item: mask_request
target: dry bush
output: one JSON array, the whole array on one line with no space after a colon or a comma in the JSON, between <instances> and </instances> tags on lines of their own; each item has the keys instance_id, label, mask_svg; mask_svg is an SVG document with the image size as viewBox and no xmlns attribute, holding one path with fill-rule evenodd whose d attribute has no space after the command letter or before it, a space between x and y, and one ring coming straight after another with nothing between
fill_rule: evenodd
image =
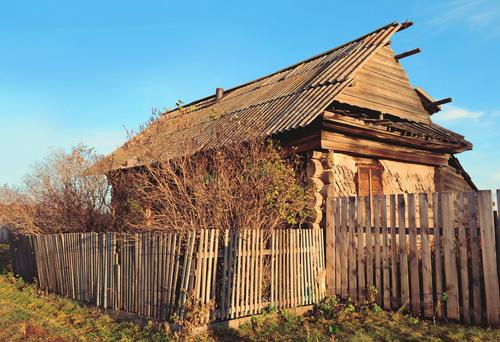
<instances>
[{"instance_id":1,"label":"dry bush","mask_svg":"<svg viewBox=\"0 0 500 342\"><path fill-rule=\"evenodd\" d=\"M154 162L141 167L115 173L111 177L114 188L113 197L113 205L117 220L123 228L138 230L148 229L158 231L166 230L179 231L204 228L235 229L262 229L267 231L301 224L310 214L311 193L307 191L304 184L300 159L296 154L284 151L271 141L260 138L253 138L244 142L237 142L229 144L224 147L166 161L157 156L154 148L149 149L148 158Z\"/></svg>"},{"instance_id":2,"label":"dry bush","mask_svg":"<svg viewBox=\"0 0 500 342\"><path fill-rule=\"evenodd\" d=\"M18 232L29 233L51 233L101 231L107 230L111 226L110 197L111 188L103 174L85 172L90 167L102 158L92 149L80 144L72 148L70 153L62 151L53 151L41 161L33 165L30 172L23 178L23 187L15 188L4 185L0 190L0 214L8 221L10 228Z\"/></svg>"}]
</instances>

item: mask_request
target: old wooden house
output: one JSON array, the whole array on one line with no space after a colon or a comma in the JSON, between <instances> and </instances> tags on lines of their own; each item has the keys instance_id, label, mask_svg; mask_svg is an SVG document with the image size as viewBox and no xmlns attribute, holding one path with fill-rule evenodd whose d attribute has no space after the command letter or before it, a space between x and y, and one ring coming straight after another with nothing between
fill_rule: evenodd
<instances>
[{"instance_id":1,"label":"old wooden house","mask_svg":"<svg viewBox=\"0 0 500 342\"><path fill-rule=\"evenodd\" d=\"M462 136L433 123L430 116L441 110L440 105L452 99L436 101L419 87L411 85L408 76L398 60L412 53L394 54L390 38L412 24L394 22L352 41L271 74L227 90L218 89L215 94L186 105L183 110L173 110L159 119L164 123L158 131L153 124L139 135L135 144L118 148L108 157L112 162L111 170L136 167L148 161L140 155L145 143L153 141L166 159L215 148L234 140L245 139L248 129L244 123L252 122L259 135L274 137L286 146L295 146L298 151L308 155L308 172L310 180L322 197L346 195L367 195L445 191L460 191L476 188L454 155L473 148Z\"/></svg>"}]
</instances>

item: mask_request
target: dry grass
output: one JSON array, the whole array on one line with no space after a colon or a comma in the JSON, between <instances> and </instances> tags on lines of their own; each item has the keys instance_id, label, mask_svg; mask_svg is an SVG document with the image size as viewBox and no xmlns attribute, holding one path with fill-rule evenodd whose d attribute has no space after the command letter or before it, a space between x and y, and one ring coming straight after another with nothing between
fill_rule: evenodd
<instances>
[{"instance_id":1,"label":"dry grass","mask_svg":"<svg viewBox=\"0 0 500 342\"><path fill-rule=\"evenodd\" d=\"M252 318L251 322L237 329L220 329L195 336L187 334L172 333L168 330L156 330L151 327L141 327L128 323L118 323L96 310L81 306L76 302L52 295L46 295L33 285L28 285L9 274L0 275L0 341L500 341L500 330L490 328L466 326L459 324L425 322L401 312L386 312L378 309L372 304L360 307L347 303L338 304L330 300L319 304L316 309L303 316L298 316L285 310L278 310L270 308L262 315Z\"/></svg>"}]
</instances>

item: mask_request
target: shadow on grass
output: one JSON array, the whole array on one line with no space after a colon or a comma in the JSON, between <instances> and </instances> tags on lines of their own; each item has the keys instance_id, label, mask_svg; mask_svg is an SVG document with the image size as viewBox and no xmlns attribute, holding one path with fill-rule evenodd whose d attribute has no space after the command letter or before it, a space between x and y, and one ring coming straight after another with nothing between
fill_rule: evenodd
<instances>
[{"instance_id":1,"label":"shadow on grass","mask_svg":"<svg viewBox=\"0 0 500 342\"><path fill-rule=\"evenodd\" d=\"M0 273L3 273L4 270L10 271L11 270L10 263L10 258L9 245L7 244L0 244Z\"/></svg>"}]
</instances>

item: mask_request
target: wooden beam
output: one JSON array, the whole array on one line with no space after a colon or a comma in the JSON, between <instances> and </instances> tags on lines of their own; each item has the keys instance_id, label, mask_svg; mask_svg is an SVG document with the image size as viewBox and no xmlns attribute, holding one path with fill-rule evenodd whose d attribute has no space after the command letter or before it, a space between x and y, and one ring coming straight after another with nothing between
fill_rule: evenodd
<instances>
[{"instance_id":1,"label":"wooden beam","mask_svg":"<svg viewBox=\"0 0 500 342\"><path fill-rule=\"evenodd\" d=\"M422 50L419 48L418 48L396 55L395 54L395 59L397 60L413 55L421 52Z\"/></svg>"},{"instance_id":2,"label":"wooden beam","mask_svg":"<svg viewBox=\"0 0 500 342\"><path fill-rule=\"evenodd\" d=\"M413 25L413 22L406 21L406 22L401 24L401 26L398 30L397 32L401 31L410 27Z\"/></svg>"},{"instance_id":3,"label":"wooden beam","mask_svg":"<svg viewBox=\"0 0 500 342\"><path fill-rule=\"evenodd\" d=\"M447 98L440 100L436 101L426 104L425 107L433 107L448 103L452 102L452 98L450 97L451 98Z\"/></svg>"}]
</instances>

